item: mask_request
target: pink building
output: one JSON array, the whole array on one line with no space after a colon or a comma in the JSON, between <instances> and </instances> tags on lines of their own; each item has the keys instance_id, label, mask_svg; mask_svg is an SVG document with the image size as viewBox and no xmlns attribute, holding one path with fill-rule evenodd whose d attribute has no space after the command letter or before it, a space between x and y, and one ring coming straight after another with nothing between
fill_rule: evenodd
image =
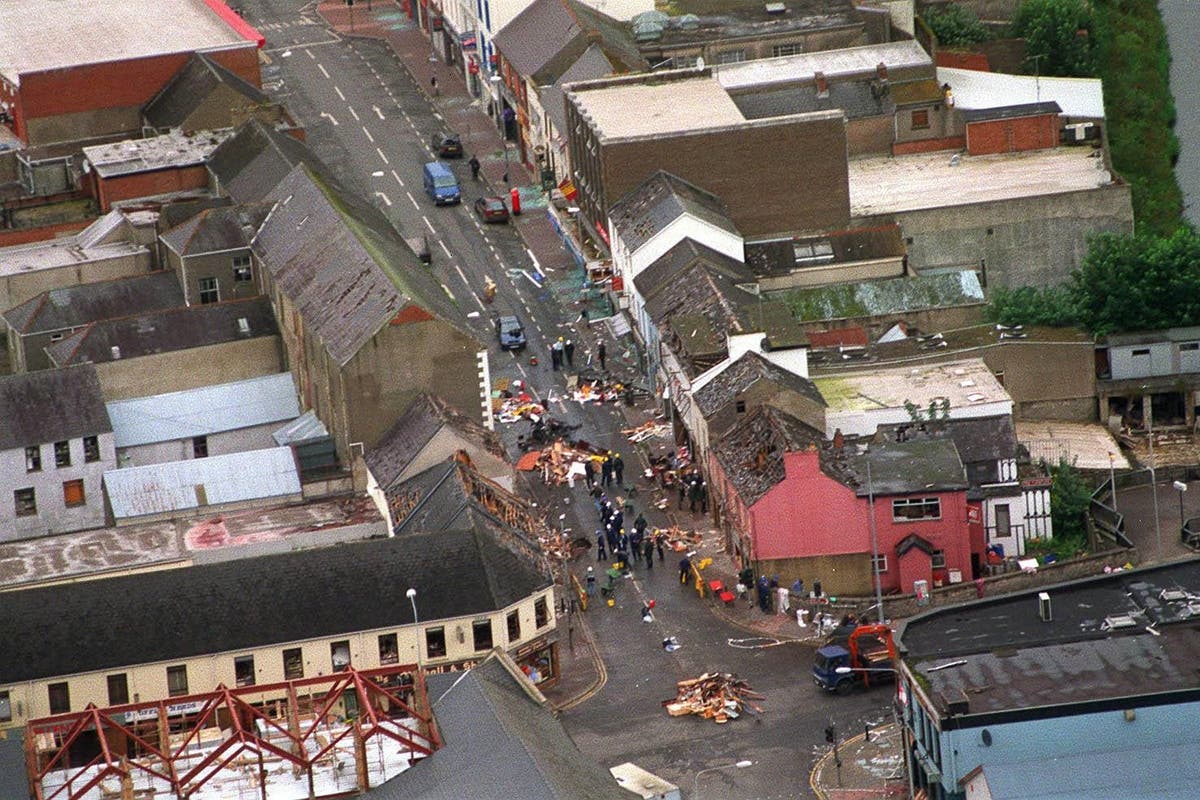
<instances>
[{"instance_id":1,"label":"pink building","mask_svg":"<svg viewBox=\"0 0 1200 800\"><path fill-rule=\"evenodd\" d=\"M862 443L837 446L824 440L822 433L770 405L754 412L728 433L709 455L710 492L716 500L731 551L760 574L777 575L787 584L801 577L809 587L817 579L829 594L870 594L873 590L870 513L872 493L881 581L884 592L912 592L914 581L927 580L930 586L958 577L966 581L973 577L972 553L981 556L984 548L982 528L968 510L966 473L952 439L873 442L860 454Z\"/></svg>"}]
</instances>

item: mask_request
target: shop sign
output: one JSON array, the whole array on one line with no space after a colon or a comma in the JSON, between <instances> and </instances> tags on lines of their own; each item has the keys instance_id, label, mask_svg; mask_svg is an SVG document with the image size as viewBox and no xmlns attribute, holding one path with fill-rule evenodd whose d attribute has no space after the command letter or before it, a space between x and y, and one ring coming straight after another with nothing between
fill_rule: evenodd
<instances>
[{"instance_id":1,"label":"shop sign","mask_svg":"<svg viewBox=\"0 0 1200 800\"><path fill-rule=\"evenodd\" d=\"M204 707L204 701L192 701L194 702L173 704L166 707L168 717L174 717L182 715L199 713ZM126 724L138 721L158 719L158 707L149 707L124 713L124 720Z\"/></svg>"},{"instance_id":2,"label":"shop sign","mask_svg":"<svg viewBox=\"0 0 1200 800\"><path fill-rule=\"evenodd\" d=\"M461 49L465 52L475 52L477 49L477 34L472 31L460 34L459 41ZM478 65L472 60L473 74L478 73Z\"/></svg>"},{"instance_id":3,"label":"shop sign","mask_svg":"<svg viewBox=\"0 0 1200 800\"><path fill-rule=\"evenodd\" d=\"M465 661L428 667L423 668L426 674L440 674L458 672L468 670L477 666L479 662L476 660Z\"/></svg>"},{"instance_id":4,"label":"shop sign","mask_svg":"<svg viewBox=\"0 0 1200 800\"><path fill-rule=\"evenodd\" d=\"M521 659L535 652L545 648L548 644L547 637L543 636L538 639L528 643L519 648L516 652L516 659Z\"/></svg>"}]
</instances>

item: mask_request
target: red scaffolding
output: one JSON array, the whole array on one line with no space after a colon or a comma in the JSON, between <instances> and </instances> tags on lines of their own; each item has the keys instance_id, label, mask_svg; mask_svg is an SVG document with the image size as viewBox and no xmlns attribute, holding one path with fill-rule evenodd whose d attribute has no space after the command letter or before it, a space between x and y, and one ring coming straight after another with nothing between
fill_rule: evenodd
<instances>
[{"instance_id":1,"label":"red scaffolding","mask_svg":"<svg viewBox=\"0 0 1200 800\"><path fill-rule=\"evenodd\" d=\"M423 673L413 666L395 666L366 670L346 669L330 675L230 689L223 685L211 692L104 708L90 704L85 710L29 721L25 733L27 767L33 796L38 800L82 800L104 783L120 786L120 797L134 797L137 780L172 798L204 797L206 784L223 775L245 775L248 768L263 800L271 800L271 780L264 766L268 761L289 766L292 781L307 779L309 797L325 797L346 793L345 789L321 794L321 770L343 771L347 762L338 760L352 752L356 791L369 789L371 771L387 773L387 767L369 763L367 742L385 739L400 746L386 756L397 771L435 751L441 744L429 707Z\"/></svg>"}]
</instances>

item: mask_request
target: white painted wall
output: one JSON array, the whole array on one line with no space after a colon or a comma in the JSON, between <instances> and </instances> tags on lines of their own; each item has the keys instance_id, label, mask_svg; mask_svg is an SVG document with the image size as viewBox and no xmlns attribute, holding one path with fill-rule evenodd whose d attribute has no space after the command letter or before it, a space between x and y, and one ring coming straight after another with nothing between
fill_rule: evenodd
<instances>
[{"instance_id":1,"label":"white painted wall","mask_svg":"<svg viewBox=\"0 0 1200 800\"><path fill-rule=\"evenodd\" d=\"M85 463L82 437L70 440L71 466L56 468L53 443L41 443L41 470L33 472L27 472L24 447L0 452L0 542L104 526L105 520L102 480L104 471L115 468L116 459L112 433L97 435L101 460ZM14 491L25 488L34 488L37 508L37 516L16 516ZM85 505L68 508L64 503L63 482L79 479L84 481Z\"/></svg>"},{"instance_id":2,"label":"white painted wall","mask_svg":"<svg viewBox=\"0 0 1200 800\"><path fill-rule=\"evenodd\" d=\"M208 455L214 456L277 447L271 434L285 425L287 420L237 430L215 433L207 435ZM117 459L121 468L193 459L193 439L189 438L126 447L118 450Z\"/></svg>"}]
</instances>

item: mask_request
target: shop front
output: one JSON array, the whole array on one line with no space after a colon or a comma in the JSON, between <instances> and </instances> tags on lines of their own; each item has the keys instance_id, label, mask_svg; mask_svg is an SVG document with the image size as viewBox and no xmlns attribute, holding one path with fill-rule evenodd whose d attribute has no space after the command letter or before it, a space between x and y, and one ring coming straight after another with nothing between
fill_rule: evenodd
<instances>
[{"instance_id":1,"label":"shop front","mask_svg":"<svg viewBox=\"0 0 1200 800\"><path fill-rule=\"evenodd\" d=\"M552 634L547 634L516 649L510 655L521 670L536 686L543 687L554 685L560 677L560 667L557 650L558 643ZM488 654L482 653L476 658L424 667L425 674L439 674L464 671L478 666Z\"/></svg>"}]
</instances>

